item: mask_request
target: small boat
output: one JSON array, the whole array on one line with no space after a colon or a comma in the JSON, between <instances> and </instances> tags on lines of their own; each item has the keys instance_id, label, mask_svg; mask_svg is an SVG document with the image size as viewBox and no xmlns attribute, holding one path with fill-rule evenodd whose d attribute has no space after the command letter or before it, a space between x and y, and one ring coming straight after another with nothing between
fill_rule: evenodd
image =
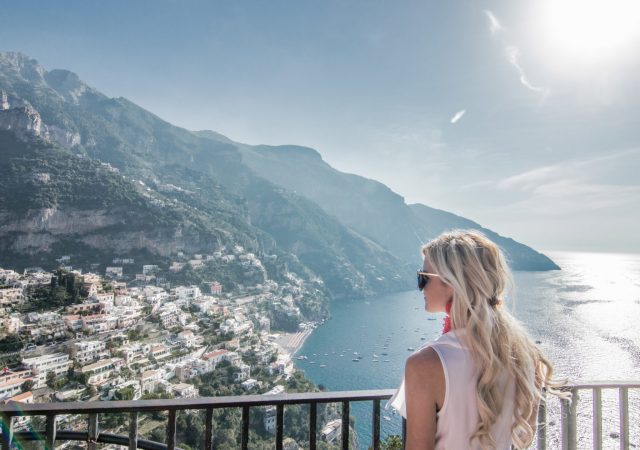
<instances>
[{"instance_id":1,"label":"small boat","mask_svg":"<svg viewBox=\"0 0 640 450\"><path fill-rule=\"evenodd\" d=\"M422 340L426 340L426 338L424 337L419 338Z\"/></svg>"},{"instance_id":2,"label":"small boat","mask_svg":"<svg viewBox=\"0 0 640 450\"><path fill-rule=\"evenodd\" d=\"M413 351L416 349L412 347L408 347L407 350L408 351Z\"/></svg>"},{"instance_id":3,"label":"small boat","mask_svg":"<svg viewBox=\"0 0 640 450\"><path fill-rule=\"evenodd\" d=\"M373 359L372 361L373 363L377 363L380 361L377 359Z\"/></svg>"},{"instance_id":4,"label":"small boat","mask_svg":"<svg viewBox=\"0 0 640 450\"><path fill-rule=\"evenodd\" d=\"M353 358L352 361L355 362L359 362L360 359L358 358Z\"/></svg>"},{"instance_id":5,"label":"small boat","mask_svg":"<svg viewBox=\"0 0 640 450\"><path fill-rule=\"evenodd\" d=\"M309 364L315 364L315 361L310 361Z\"/></svg>"},{"instance_id":6,"label":"small boat","mask_svg":"<svg viewBox=\"0 0 640 450\"><path fill-rule=\"evenodd\" d=\"M381 353L383 356L387 356L389 354L387 352L383 352Z\"/></svg>"},{"instance_id":7,"label":"small boat","mask_svg":"<svg viewBox=\"0 0 640 450\"><path fill-rule=\"evenodd\" d=\"M307 356L301 355L299 356L295 359L302 360L306 360L307 358Z\"/></svg>"},{"instance_id":8,"label":"small boat","mask_svg":"<svg viewBox=\"0 0 640 450\"><path fill-rule=\"evenodd\" d=\"M325 364L322 364L318 367L323 368L327 367L326 366Z\"/></svg>"},{"instance_id":9,"label":"small boat","mask_svg":"<svg viewBox=\"0 0 640 450\"><path fill-rule=\"evenodd\" d=\"M390 360L388 359L386 359L382 362L390 362Z\"/></svg>"},{"instance_id":10,"label":"small boat","mask_svg":"<svg viewBox=\"0 0 640 450\"><path fill-rule=\"evenodd\" d=\"M428 317L427 320L432 320L432 321L436 320L436 318L430 317Z\"/></svg>"},{"instance_id":11,"label":"small boat","mask_svg":"<svg viewBox=\"0 0 640 450\"><path fill-rule=\"evenodd\" d=\"M391 417L390 417L386 415L385 416L384 414L383 419L387 421L391 421Z\"/></svg>"}]
</instances>

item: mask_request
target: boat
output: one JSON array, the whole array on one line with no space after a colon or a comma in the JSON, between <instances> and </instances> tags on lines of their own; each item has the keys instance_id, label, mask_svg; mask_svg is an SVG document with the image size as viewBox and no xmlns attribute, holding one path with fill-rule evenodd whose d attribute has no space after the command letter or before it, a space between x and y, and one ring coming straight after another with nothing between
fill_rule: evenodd
<instances>
[{"instance_id":1,"label":"boat","mask_svg":"<svg viewBox=\"0 0 640 450\"><path fill-rule=\"evenodd\" d=\"M372 361L373 363L377 363L380 361L377 359L373 359Z\"/></svg>"},{"instance_id":2,"label":"boat","mask_svg":"<svg viewBox=\"0 0 640 450\"><path fill-rule=\"evenodd\" d=\"M387 352L383 352L381 353L383 356L387 356L389 354Z\"/></svg>"},{"instance_id":3,"label":"boat","mask_svg":"<svg viewBox=\"0 0 640 450\"><path fill-rule=\"evenodd\" d=\"M326 367L326 364L322 364L318 367L322 368Z\"/></svg>"},{"instance_id":4,"label":"boat","mask_svg":"<svg viewBox=\"0 0 640 450\"><path fill-rule=\"evenodd\" d=\"M315 361L310 361L309 364L315 364Z\"/></svg>"},{"instance_id":5,"label":"boat","mask_svg":"<svg viewBox=\"0 0 640 450\"><path fill-rule=\"evenodd\" d=\"M383 419L387 421L391 421L391 417L390 417L386 415L385 416L384 414Z\"/></svg>"},{"instance_id":6,"label":"boat","mask_svg":"<svg viewBox=\"0 0 640 450\"><path fill-rule=\"evenodd\" d=\"M390 362L390 360L388 359L386 359L382 362Z\"/></svg>"},{"instance_id":7,"label":"boat","mask_svg":"<svg viewBox=\"0 0 640 450\"><path fill-rule=\"evenodd\" d=\"M413 351L416 349L412 347L408 347L407 350L408 351Z\"/></svg>"},{"instance_id":8,"label":"boat","mask_svg":"<svg viewBox=\"0 0 640 450\"><path fill-rule=\"evenodd\" d=\"M295 359L302 360L306 360L307 358L307 356L301 355L299 356Z\"/></svg>"},{"instance_id":9,"label":"boat","mask_svg":"<svg viewBox=\"0 0 640 450\"><path fill-rule=\"evenodd\" d=\"M352 360L353 362L357 362L361 359L357 358L353 358Z\"/></svg>"}]
</instances>

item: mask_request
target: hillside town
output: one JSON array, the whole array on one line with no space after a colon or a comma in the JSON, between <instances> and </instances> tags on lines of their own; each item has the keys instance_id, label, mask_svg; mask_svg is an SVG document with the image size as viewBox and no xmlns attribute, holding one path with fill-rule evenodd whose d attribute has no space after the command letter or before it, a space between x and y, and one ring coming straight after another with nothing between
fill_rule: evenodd
<instances>
[{"instance_id":1,"label":"hillside town","mask_svg":"<svg viewBox=\"0 0 640 450\"><path fill-rule=\"evenodd\" d=\"M242 292L226 292L220 281L210 280L202 290L200 285L171 286L158 276L159 268L155 265L143 265L138 273L125 279L122 265L136 265L133 259L114 259L102 274L78 270L68 265L72 257L64 256L58 260L64 266L52 273L38 268L27 268L21 273L8 269L0 269L0 347L3 369L0 379L0 400L4 402L98 401L252 394L279 394L287 391L287 383L296 373L291 357L316 324L304 321L298 306L305 293L304 283L293 274L288 274L289 282L280 284L270 280L252 287L243 287ZM199 267L210 258L221 260L237 259L249 266L260 267L261 260L237 246L231 254L194 255L171 264L169 271L181 270L183 264ZM290 333L271 333L273 311L297 320L297 330ZM330 417L322 430L327 442L332 442L339 434L340 421ZM275 407L262 411L262 426L267 433L275 434ZM31 419L21 418L16 424L17 429L27 429Z\"/></svg>"}]
</instances>

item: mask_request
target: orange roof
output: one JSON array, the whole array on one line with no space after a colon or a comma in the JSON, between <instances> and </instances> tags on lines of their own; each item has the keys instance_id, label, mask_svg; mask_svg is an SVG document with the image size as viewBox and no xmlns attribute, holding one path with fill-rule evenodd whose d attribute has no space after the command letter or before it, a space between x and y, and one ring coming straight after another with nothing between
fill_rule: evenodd
<instances>
[{"instance_id":1,"label":"orange roof","mask_svg":"<svg viewBox=\"0 0 640 450\"><path fill-rule=\"evenodd\" d=\"M28 399L29 398L33 398L33 394L30 390L26 392L22 393L12 397L7 400L7 402L10 401L22 402Z\"/></svg>"},{"instance_id":2,"label":"orange roof","mask_svg":"<svg viewBox=\"0 0 640 450\"><path fill-rule=\"evenodd\" d=\"M215 358L215 357L229 353L227 350L217 350L203 355L202 358L204 359L208 359Z\"/></svg>"}]
</instances>

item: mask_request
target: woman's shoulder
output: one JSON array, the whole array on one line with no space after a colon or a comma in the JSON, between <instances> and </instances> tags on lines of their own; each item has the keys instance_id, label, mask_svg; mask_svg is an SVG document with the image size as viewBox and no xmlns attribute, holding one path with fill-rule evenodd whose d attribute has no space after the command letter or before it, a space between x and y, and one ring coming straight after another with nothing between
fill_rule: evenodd
<instances>
[{"instance_id":1,"label":"woman's shoulder","mask_svg":"<svg viewBox=\"0 0 640 450\"><path fill-rule=\"evenodd\" d=\"M443 372L442 363L438 354L435 349L430 346L426 346L412 354L406 361L405 374L405 378L409 379L415 377L424 380L424 377L430 375L436 376Z\"/></svg>"}]
</instances>

